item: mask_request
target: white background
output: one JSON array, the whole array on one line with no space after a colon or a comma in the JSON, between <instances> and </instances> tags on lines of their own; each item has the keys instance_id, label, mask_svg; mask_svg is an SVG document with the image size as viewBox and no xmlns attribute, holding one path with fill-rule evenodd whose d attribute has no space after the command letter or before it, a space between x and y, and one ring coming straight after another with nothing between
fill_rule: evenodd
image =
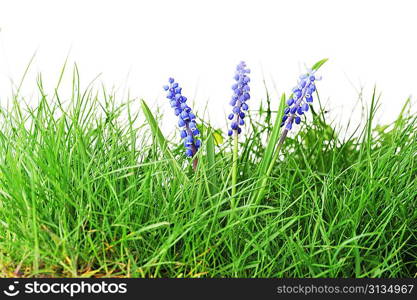
<instances>
[{"instance_id":1,"label":"white background","mask_svg":"<svg viewBox=\"0 0 417 300\"><path fill-rule=\"evenodd\" d=\"M245 60L252 70L252 97L250 105L257 108L266 95L261 80L265 79L275 102L282 92L289 93L296 82L298 74L304 70L304 64L311 65L318 60L326 57L330 59L322 69L323 80L318 84L318 88L332 119L343 124L350 118L350 111L357 101L359 89L364 88L364 100L369 103L374 84L382 94L382 105L378 121L385 122L393 120L408 96L417 94L417 20L417 6L415 1L376 1L366 0L332 1L316 0L298 1L234 0L188 1L184 0L114 1L45 1L0 0L0 102L5 103L11 94L11 81L17 83L32 55L36 52L36 56L22 91L29 101L36 101L36 75L41 71L47 91L51 94L68 53L70 65L77 62L84 85L101 73L99 83L116 88L121 98L129 92L132 98L143 98L155 106L161 104L166 113L172 114L161 87L170 75L179 81L185 95L194 102L194 110L202 114L208 100L207 117L211 119L215 126L225 128L226 124L224 117L230 110L228 103L232 92L230 88L235 66L240 60Z\"/></svg>"}]
</instances>

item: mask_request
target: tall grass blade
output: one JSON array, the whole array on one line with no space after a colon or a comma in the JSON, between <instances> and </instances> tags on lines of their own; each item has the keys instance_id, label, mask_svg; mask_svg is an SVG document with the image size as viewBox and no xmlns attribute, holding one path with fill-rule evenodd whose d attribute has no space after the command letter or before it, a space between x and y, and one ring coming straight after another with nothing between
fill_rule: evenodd
<instances>
[{"instance_id":1,"label":"tall grass blade","mask_svg":"<svg viewBox=\"0 0 417 300\"><path fill-rule=\"evenodd\" d=\"M207 160L208 178L210 191L212 195L216 193L216 180L217 182L214 171L215 163L215 147L214 134L212 130L210 130L206 142L206 152L207 150L206 156Z\"/></svg>"},{"instance_id":2,"label":"tall grass blade","mask_svg":"<svg viewBox=\"0 0 417 300\"><path fill-rule=\"evenodd\" d=\"M170 165L172 169L175 174L181 176L182 179L189 179L182 171L174 156L168 147L168 143L158 125L152 113L144 100L141 100L141 106L147 121L150 127L154 137L164 155L166 159L168 159Z\"/></svg>"}]
</instances>

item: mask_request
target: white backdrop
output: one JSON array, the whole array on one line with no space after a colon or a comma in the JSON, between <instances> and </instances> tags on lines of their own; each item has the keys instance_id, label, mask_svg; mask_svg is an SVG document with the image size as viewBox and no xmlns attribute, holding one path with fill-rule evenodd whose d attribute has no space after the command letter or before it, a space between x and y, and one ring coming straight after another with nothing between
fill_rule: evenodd
<instances>
[{"instance_id":1,"label":"white backdrop","mask_svg":"<svg viewBox=\"0 0 417 300\"><path fill-rule=\"evenodd\" d=\"M330 59L320 72L324 78L317 87L333 119L346 121L356 100L359 89L363 86L365 99L369 101L374 84L382 93L382 108L379 115L381 123L392 120L408 96L417 93L417 59L416 18L417 6L415 1L351 0L347 1L315 0L268 1L220 0L202 1L190 0L115 1L0 0L0 96L3 103L11 96L10 80L18 81L31 57L36 52L36 57L22 91L29 99L36 89L35 76L42 71L45 87L51 94L67 54L71 65L74 61L78 64L82 81L86 84L101 72L100 80L108 86L117 88L120 94L129 92L132 97L145 98L148 102L161 104L168 113L169 109L162 88L169 76L179 80L185 95L195 102L195 110L202 111L209 100L208 113L215 126L225 126L224 115L230 111L229 103L234 67L241 60L245 60L252 70L252 105L257 107L265 95L261 80L265 79L272 95L278 102L278 94L290 91L305 63L309 65L322 58Z\"/></svg>"}]
</instances>

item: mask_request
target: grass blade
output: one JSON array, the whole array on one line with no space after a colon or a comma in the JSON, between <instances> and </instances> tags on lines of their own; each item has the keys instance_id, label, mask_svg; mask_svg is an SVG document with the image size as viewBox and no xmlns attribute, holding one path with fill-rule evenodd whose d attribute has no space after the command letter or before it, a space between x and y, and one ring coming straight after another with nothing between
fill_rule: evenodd
<instances>
[{"instance_id":1,"label":"grass blade","mask_svg":"<svg viewBox=\"0 0 417 300\"><path fill-rule=\"evenodd\" d=\"M206 153L208 172L208 178L210 191L212 195L216 193L216 179L214 171L215 161L215 145L213 133L214 132L210 131L206 142L206 149L207 153Z\"/></svg>"},{"instance_id":2,"label":"grass blade","mask_svg":"<svg viewBox=\"0 0 417 300\"><path fill-rule=\"evenodd\" d=\"M169 160L169 163L173 171L176 175L180 175L184 179L188 178L182 171L180 167L174 157L168 146L167 140L166 140L155 119L152 113L144 100L141 100L141 106L146 118L148 123L150 126L154 137L165 157L165 158Z\"/></svg>"}]
</instances>

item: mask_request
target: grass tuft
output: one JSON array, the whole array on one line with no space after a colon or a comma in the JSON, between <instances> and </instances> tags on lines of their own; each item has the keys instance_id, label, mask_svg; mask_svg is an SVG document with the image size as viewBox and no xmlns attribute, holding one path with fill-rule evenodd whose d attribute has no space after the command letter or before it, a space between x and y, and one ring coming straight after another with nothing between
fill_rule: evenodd
<instances>
[{"instance_id":1,"label":"grass tuft","mask_svg":"<svg viewBox=\"0 0 417 300\"><path fill-rule=\"evenodd\" d=\"M340 136L326 120L324 110L313 111L313 120L304 124L294 136L287 138L279 156L273 156L274 144L265 143L265 137L278 139L276 118L279 111L263 110L251 111L251 130L240 138L239 176L235 205L231 206L231 166L233 162L229 141L217 146L213 129L203 130L203 146L198 153L199 164L195 172L183 155L179 140L166 140L158 128L158 122L144 102L128 100L118 104L115 94L89 86L81 91L77 69L73 73L72 97L64 103L58 92L52 96L46 95L40 77L37 84L41 96L36 107L28 106L16 93L10 106L0 110L0 263L3 276L160 277L417 277L417 167L416 118L407 114L409 102L394 124L378 125L373 122L379 97L374 92L366 121L353 137ZM280 100L268 98L267 106L279 108ZM265 173L272 164L265 183Z\"/></svg>"}]
</instances>

